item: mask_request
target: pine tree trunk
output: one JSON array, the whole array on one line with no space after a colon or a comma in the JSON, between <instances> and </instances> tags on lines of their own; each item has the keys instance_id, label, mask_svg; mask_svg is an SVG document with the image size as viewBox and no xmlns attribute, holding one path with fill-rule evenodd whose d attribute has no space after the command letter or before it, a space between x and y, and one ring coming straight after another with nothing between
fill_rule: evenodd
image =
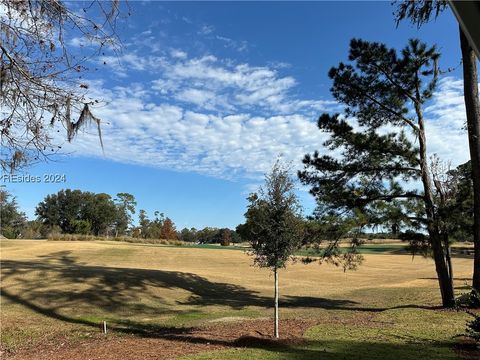
<instances>
[{"instance_id":1,"label":"pine tree trunk","mask_svg":"<svg viewBox=\"0 0 480 360\"><path fill-rule=\"evenodd\" d=\"M447 250L446 254L448 267L449 271L449 276L453 284L453 268L451 258L451 250L449 245L447 245Z\"/></svg>"},{"instance_id":2,"label":"pine tree trunk","mask_svg":"<svg viewBox=\"0 0 480 360\"><path fill-rule=\"evenodd\" d=\"M451 251L450 247L448 234L447 234L444 229L442 232L443 234L444 244L446 252L446 258L448 269L449 276L452 282L453 282L453 267L451 259Z\"/></svg>"},{"instance_id":3,"label":"pine tree trunk","mask_svg":"<svg viewBox=\"0 0 480 360\"><path fill-rule=\"evenodd\" d=\"M455 303L453 283L453 279L450 275L451 271L453 274L453 268L449 272L449 267L446 260L445 255L444 249L442 245L439 233L434 228L432 225L433 229L429 229L429 234L437 275L442 299L442 303L443 307L449 308L454 307Z\"/></svg>"},{"instance_id":4,"label":"pine tree trunk","mask_svg":"<svg viewBox=\"0 0 480 360\"><path fill-rule=\"evenodd\" d=\"M474 224L473 228L474 246L474 258L473 281L472 286L476 289L480 291L480 105L478 85L478 74L475 54L460 26L460 35L463 65L464 91L464 95L466 110L468 135L472 169L474 201Z\"/></svg>"},{"instance_id":5,"label":"pine tree trunk","mask_svg":"<svg viewBox=\"0 0 480 360\"><path fill-rule=\"evenodd\" d=\"M276 267L274 270L275 294L274 295L274 336L275 338L279 338L279 301L278 280L278 270Z\"/></svg>"},{"instance_id":6,"label":"pine tree trunk","mask_svg":"<svg viewBox=\"0 0 480 360\"><path fill-rule=\"evenodd\" d=\"M424 198L425 210L428 223L427 227L430 240L442 299L442 305L445 307L453 307L455 304L453 284L453 280L450 276L450 272L448 268L444 246L439 227L438 228L434 203L432 181L428 168L424 122L423 115L420 102L416 102L415 106L418 122L418 134L420 153L420 163L421 175L424 191ZM418 87L417 89L417 99L420 98Z\"/></svg>"}]
</instances>

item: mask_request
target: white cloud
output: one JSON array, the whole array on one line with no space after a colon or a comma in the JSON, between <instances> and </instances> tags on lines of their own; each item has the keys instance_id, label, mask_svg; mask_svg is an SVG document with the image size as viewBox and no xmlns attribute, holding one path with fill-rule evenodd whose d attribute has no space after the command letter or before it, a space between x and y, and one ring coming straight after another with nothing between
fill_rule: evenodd
<instances>
[{"instance_id":1,"label":"white cloud","mask_svg":"<svg viewBox=\"0 0 480 360\"><path fill-rule=\"evenodd\" d=\"M193 23L191 19L185 16L183 16L182 15L181 20L188 24L192 24Z\"/></svg>"},{"instance_id":2,"label":"white cloud","mask_svg":"<svg viewBox=\"0 0 480 360\"><path fill-rule=\"evenodd\" d=\"M282 76L278 69L261 66L252 66L248 64L236 64L230 60L222 61L211 55L207 55L199 58L187 58L186 52L184 56L180 57L151 59L147 58L139 59L125 59L125 64L134 61L133 69L147 68L161 77L153 81L152 89L157 91L161 95L186 102L196 106L203 106L208 103L207 110L213 110L231 113L248 109L261 109L271 114L290 114L309 111L310 113L322 111L334 105L333 101L305 99L297 99L291 95L291 91L297 86L296 80L290 76Z\"/></svg>"},{"instance_id":3,"label":"white cloud","mask_svg":"<svg viewBox=\"0 0 480 360\"><path fill-rule=\"evenodd\" d=\"M181 50L177 49L173 49L170 51L170 55L174 58L184 59L187 58L187 53Z\"/></svg>"},{"instance_id":4,"label":"white cloud","mask_svg":"<svg viewBox=\"0 0 480 360\"><path fill-rule=\"evenodd\" d=\"M98 82L90 84L91 96L104 99L109 105L94 110L105 121L102 128L105 147L105 157L116 161L197 173L223 178L242 178L257 182L260 176L270 169L272 163L279 154L299 168L304 154L320 150L326 137L316 126L316 120L319 114L325 111L339 111L338 105L332 101L320 99L316 100L299 98L292 95L293 90L298 84L293 77L282 74L275 68L222 61L211 55L198 58L179 57L172 54L168 57L141 57L131 54L122 58L124 64L130 64L135 71L150 71L156 79L146 83L108 89ZM454 166L468 159L467 135L463 129L465 118L461 81L454 78L445 78L440 82L438 90L425 112L427 123L428 148L430 153L437 153L445 160L451 160ZM77 150L77 154L103 157L94 127L83 134L72 144L67 145L66 150Z\"/></svg>"},{"instance_id":5,"label":"white cloud","mask_svg":"<svg viewBox=\"0 0 480 360\"><path fill-rule=\"evenodd\" d=\"M214 37L223 43L225 48L231 48L239 52L247 51L248 47L248 43L245 41L239 41L223 36L218 35Z\"/></svg>"},{"instance_id":6,"label":"white cloud","mask_svg":"<svg viewBox=\"0 0 480 360\"><path fill-rule=\"evenodd\" d=\"M255 116L248 113L240 113L233 115L216 115L189 110L173 104L155 104L148 101L148 90L137 87L105 89L96 84L91 86L110 104L94 110L104 121L102 128L105 147L105 157L117 161L198 173L223 178L248 178L257 180L259 175L268 170L279 153L285 158L299 164L304 154L318 148L323 141L323 135L310 118L303 115ZM99 145L99 141L94 126L79 136L74 143L66 145L66 151L77 150L77 154L89 156L103 156Z\"/></svg>"},{"instance_id":7,"label":"white cloud","mask_svg":"<svg viewBox=\"0 0 480 360\"><path fill-rule=\"evenodd\" d=\"M215 27L212 25L204 24L200 29L198 32L199 35L208 35L214 32L215 31Z\"/></svg>"},{"instance_id":8,"label":"white cloud","mask_svg":"<svg viewBox=\"0 0 480 360\"><path fill-rule=\"evenodd\" d=\"M165 57L159 56L141 56L134 53L127 53L120 56L109 55L101 56L98 59L99 64L109 70L113 71L118 76L123 77L127 77L133 74L134 71L154 71L162 66Z\"/></svg>"},{"instance_id":9,"label":"white cloud","mask_svg":"<svg viewBox=\"0 0 480 360\"><path fill-rule=\"evenodd\" d=\"M91 50L97 50L100 48L111 51L116 51L119 49L119 45L115 38L106 38L101 40L93 38L89 38L85 36L81 37L75 36L67 40L68 45L75 48L79 48L83 51L88 48ZM59 43L56 45L60 45ZM85 55L85 53L82 54Z\"/></svg>"},{"instance_id":10,"label":"white cloud","mask_svg":"<svg viewBox=\"0 0 480 360\"><path fill-rule=\"evenodd\" d=\"M197 32L198 35L202 36L206 39L213 40L217 42L222 44L224 48L232 49L238 52L244 52L248 50L250 46L248 42L244 40L237 40L230 38L226 36L218 35L214 35L215 30L215 26L207 24L203 24Z\"/></svg>"},{"instance_id":11,"label":"white cloud","mask_svg":"<svg viewBox=\"0 0 480 360\"><path fill-rule=\"evenodd\" d=\"M196 105L204 107L213 100L215 99L215 93L207 90L195 89L185 89L176 94L176 98L179 100L192 103Z\"/></svg>"},{"instance_id":12,"label":"white cloud","mask_svg":"<svg viewBox=\"0 0 480 360\"><path fill-rule=\"evenodd\" d=\"M68 41L69 45L73 46L74 47L84 47L86 42L85 43L85 38L77 37L73 37Z\"/></svg>"},{"instance_id":13,"label":"white cloud","mask_svg":"<svg viewBox=\"0 0 480 360\"><path fill-rule=\"evenodd\" d=\"M452 77L445 77L439 83L439 87L432 100L432 104L426 108L425 115L427 119L426 124L426 128L428 147L429 154L437 153L443 161L451 161L454 166L466 162L469 158L468 137L465 129L466 121L465 108L463 94L463 81Z\"/></svg>"}]
</instances>

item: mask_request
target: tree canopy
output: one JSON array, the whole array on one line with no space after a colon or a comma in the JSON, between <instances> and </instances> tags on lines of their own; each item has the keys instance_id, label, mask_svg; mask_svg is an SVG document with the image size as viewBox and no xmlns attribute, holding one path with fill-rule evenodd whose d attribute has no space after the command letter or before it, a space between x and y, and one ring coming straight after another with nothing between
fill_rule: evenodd
<instances>
[{"instance_id":1,"label":"tree canopy","mask_svg":"<svg viewBox=\"0 0 480 360\"><path fill-rule=\"evenodd\" d=\"M433 251L444 305L454 306L452 278L445 257L447 244L444 240L435 203L432 176L428 168L427 146L423 108L431 97L436 86L439 74L437 65L439 54L435 46L430 47L414 38L398 53L384 44L354 39L350 43L349 64L341 63L329 71L329 76L333 81L331 92L335 99L345 105L344 116L337 114L322 114L317 122L320 129L331 137L323 144L328 153L322 156L318 152L307 154L303 161L306 168L298 174L303 183L311 186L310 192L315 196L320 211L335 215L348 215L363 214L366 224L377 225L379 220L378 210L395 200L398 209L403 211L396 214L397 221L408 221L411 225L428 231L430 244Z\"/></svg>"},{"instance_id":2,"label":"tree canopy","mask_svg":"<svg viewBox=\"0 0 480 360\"><path fill-rule=\"evenodd\" d=\"M458 241L473 241L473 225L474 221L473 202L473 184L471 166L471 160L453 169L446 170L446 180L441 181L441 186L445 187L446 198L442 216L445 220L448 232L453 240Z\"/></svg>"},{"instance_id":3,"label":"tree canopy","mask_svg":"<svg viewBox=\"0 0 480 360\"><path fill-rule=\"evenodd\" d=\"M139 212L139 224L138 231L135 231L135 235L143 238L162 239L173 240L177 239L177 233L175 225L171 219L158 211L154 213L155 218L152 220L149 219L147 213L143 208Z\"/></svg>"},{"instance_id":4,"label":"tree canopy","mask_svg":"<svg viewBox=\"0 0 480 360\"><path fill-rule=\"evenodd\" d=\"M39 203L36 208L35 213L44 224L50 227L58 226L65 233L75 233L101 235L108 235L111 230L117 216L117 209L110 195L103 193L98 194L76 190L67 189L61 190L55 194L47 195L43 201Z\"/></svg>"},{"instance_id":5,"label":"tree canopy","mask_svg":"<svg viewBox=\"0 0 480 360\"><path fill-rule=\"evenodd\" d=\"M0 121L2 154L0 165L4 171L11 171L32 161L44 160L59 150L63 141L53 136L58 131L66 129L66 134L63 139L70 141L84 125L93 122L97 126L101 142L100 119L92 113L91 107L99 101L88 96L88 83L81 74L91 69L89 61L105 51L117 51L119 42L116 35L116 26L120 5L118 0L108 2L100 1L93 1L88 4L56 0L44 1L21 1L1 0L0 54L1 58L0 75L0 87L2 114ZM73 38L82 41L86 44L79 53L71 44ZM62 126L54 128L57 123Z\"/></svg>"},{"instance_id":6,"label":"tree canopy","mask_svg":"<svg viewBox=\"0 0 480 360\"><path fill-rule=\"evenodd\" d=\"M118 193L115 199L115 203L117 208L117 216L115 226L116 235L124 235L129 227L132 223L132 216L135 212L135 208L137 204L133 195L128 193Z\"/></svg>"},{"instance_id":7,"label":"tree canopy","mask_svg":"<svg viewBox=\"0 0 480 360\"><path fill-rule=\"evenodd\" d=\"M8 238L16 238L21 235L23 230L26 223L26 218L25 213L20 211L16 200L10 193L5 190L0 190L0 223L1 235L2 235Z\"/></svg>"},{"instance_id":8,"label":"tree canopy","mask_svg":"<svg viewBox=\"0 0 480 360\"><path fill-rule=\"evenodd\" d=\"M303 237L302 220L299 203L294 190L294 183L287 170L277 161L270 174L265 176L265 184L258 193L253 193L248 197L249 205L245 215L246 223L245 223L256 265L269 268L273 271L285 266L290 257L301 244Z\"/></svg>"}]
</instances>

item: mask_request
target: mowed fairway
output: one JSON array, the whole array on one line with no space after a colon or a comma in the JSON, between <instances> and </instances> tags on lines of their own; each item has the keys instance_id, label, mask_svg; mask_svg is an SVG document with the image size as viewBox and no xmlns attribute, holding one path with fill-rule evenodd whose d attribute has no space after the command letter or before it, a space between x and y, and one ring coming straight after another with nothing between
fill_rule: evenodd
<instances>
[{"instance_id":1,"label":"mowed fairway","mask_svg":"<svg viewBox=\"0 0 480 360\"><path fill-rule=\"evenodd\" d=\"M280 334L284 341L276 342L269 340L273 279L268 271L252 267L252 259L242 251L165 247L152 245L104 242L80 242L1 240L2 284L1 314L2 358L49 359L159 359L180 357L212 359L342 359L346 358L367 359L453 359L461 357L454 347L458 339L453 336L463 333L468 318L465 313L437 309L440 302L433 261L408 255L366 254L365 261L357 271L345 272L331 265L293 264L280 272ZM472 258L454 258L456 292L462 291L472 275ZM106 320L109 331L106 337L101 334L98 324Z\"/></svg>"}]
</instances>

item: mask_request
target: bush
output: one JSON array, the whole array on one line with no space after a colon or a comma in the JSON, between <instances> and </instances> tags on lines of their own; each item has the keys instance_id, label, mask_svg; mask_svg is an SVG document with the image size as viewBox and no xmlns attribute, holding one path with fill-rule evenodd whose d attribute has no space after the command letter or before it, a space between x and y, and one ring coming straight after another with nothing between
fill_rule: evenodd
<instances>
[{"instance_id":1,"label":"bush","mask_svg":"<svg viewBox=\"0 0 480 360\"><path fill-rule=\"evenodd\" d=\"M62 234L55 232L51 232L48 236L48 240L55 241L87 241L100 240L104 240L103 238L99 238L92 235L78 234Z\"/></svg>"},{"instance_id":2,"label":"bush","mask_svg":"<svg viewBox=\"0 0 480 360\"><path fill-rule=\"evenodd\" d=\"M32 220L27 222L24 228L23 235L22 233L22 238L27 239L36 239L43 238L47 237L47 234L49 230L41 221L36 220Z\"/></svg>"},{"instance_id":3,"label":"bush","mask_svg":"<svg viewBox=\"0 0 480 360\"><path fill-rule=\"evenodd\" d=\"M2 230L1 233L5 238L10 239L14 239L17 237L17 233L15 229L13 227L9 226L5 226L0 230Z\"/></svg>"},{"instance_id":4,"label":"bush","mask_svg":"<svg viewBox=\"0 0 480 360\"><path fill-rule=\"evenodd\" d=\"M48 239L52 239L59 238L63 236L61 228L57 225L53 225L48 229L47 236Z\"/></svg>"},{"instance_id":5,"label":"bush","mask_svg":"<svg viewBox=\"0 0 480 360\"><path fill-rule=\"evenodd\" d=\"M456 298L456 306L461 307L480 308L480 292L472 287L470 287L471 291L467 293L465 293Z\"/></svg>"},{"instance_id":6,"label":"bush","mask_svg":"<svg viewBox=\"0 0 480 360\"><path fill-rule=\"evenodd\" d=\"M480 344L480 315L472 312L466 312L475 318L472 320L467 322L466 332L465 336L466 336L474 340L478 343Z\"/></svg>"},{"instance_id":7,"label":"bush","mask_svg":"<svg viewBox=\"0 0 480 360\"><path fill-rule=\"evenodd\" d=\"M128 237L105 237L89 235L79 234L62 234L58 232L51 232L48 236L48 240L55 241L113 241L133 243L150 244L158 244L165 245L182 246L187 244L183 241L177 240L155 239L151 239L149 238L145 239Z\"/></svg>"}]
</instances>

